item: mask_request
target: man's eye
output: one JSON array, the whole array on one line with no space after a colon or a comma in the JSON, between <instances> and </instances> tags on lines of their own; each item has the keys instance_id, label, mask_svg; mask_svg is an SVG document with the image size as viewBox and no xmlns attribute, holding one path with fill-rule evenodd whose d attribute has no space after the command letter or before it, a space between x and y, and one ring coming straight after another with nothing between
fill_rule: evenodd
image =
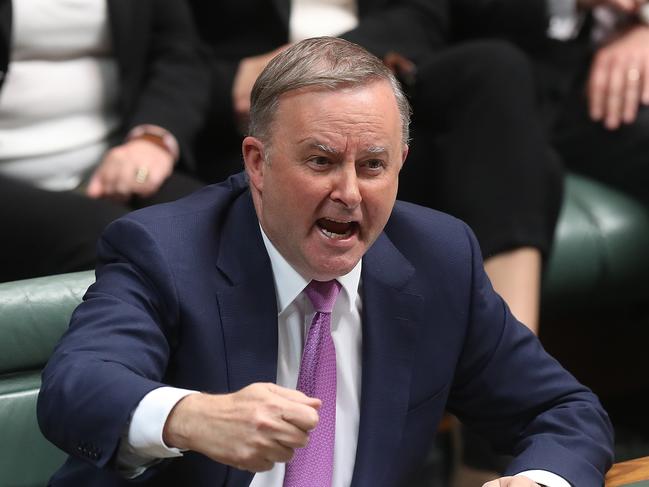
<instances>
[{"instance_id":1,"label":"man's eye","mask_svg":"<svg viewBox=\"0 0 649 487\"><path fill-rule=\"evenodd\" d=\"M368 169L377 170L375 169L380 169L384 167L384 164L382 160L374 159L372 160L368 160L365 164Z\"/></svg>"},{"instance_id":2,"label":"man's eye","mask_svg":"<svg viewBox=\"0 0 649 487\"><path fill-rule=\"evenodd\" d=\"M325 166L329 164L329 159L325 157L321 156L315 156L311 158L310 157L309 161L312 165L317 166L321 166L319 167Z\"/></svg>"}]
</instances>

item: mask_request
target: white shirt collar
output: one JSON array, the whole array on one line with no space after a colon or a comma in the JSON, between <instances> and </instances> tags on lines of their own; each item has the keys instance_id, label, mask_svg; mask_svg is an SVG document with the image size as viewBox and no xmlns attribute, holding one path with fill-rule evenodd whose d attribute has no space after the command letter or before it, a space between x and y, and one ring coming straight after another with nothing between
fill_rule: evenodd
<instances>
[{"instance_id":1,"label":"white shirt collar","mask_svg":"<svg viewBox=\"0 0 649 487\"><path fill-rule=\"evenodd\" d=\"M276 292L278 315L282 313L300 294L310 281L306 279L293 268L280 253L269 239L260 225L261 232L266 249L270 259L274 280ZM355 306L356 300L358 293L361 274L362 262L362 258L353 269L347 274L336 278L341 285L348 297L347 301L351 307Z\"/></svg>"}]
</instances>

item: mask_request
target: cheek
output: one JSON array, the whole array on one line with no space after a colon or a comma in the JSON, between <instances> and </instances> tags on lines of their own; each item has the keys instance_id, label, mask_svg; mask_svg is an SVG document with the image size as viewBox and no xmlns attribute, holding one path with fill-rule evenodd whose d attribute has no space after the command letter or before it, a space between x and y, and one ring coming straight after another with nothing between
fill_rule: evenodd
<instances>
[{"instance_id":1,"label":"cheek","mask_svg":"<svg viewBox=\"0 0 649 487\"><path fill-rule=\"evenodd\" d=\"M372 191L367 191L363 197L363 200L372 224L373 225L384 223L388 218L394 205L397 190L396 185L386 185L379 189L373 188Z\"/></svg>"}]
</instances>

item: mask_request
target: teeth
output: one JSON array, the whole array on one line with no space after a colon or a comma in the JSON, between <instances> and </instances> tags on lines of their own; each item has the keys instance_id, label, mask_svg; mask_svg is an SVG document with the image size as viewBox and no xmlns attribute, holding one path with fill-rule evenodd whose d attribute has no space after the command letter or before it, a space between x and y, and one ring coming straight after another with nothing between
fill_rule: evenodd
<instances>
[{"instance_id":1,"label":"teeth","mask_svg":"<svg viewBox=\"0 0 649 487\"><path fill-rule=\"evenodd\" d=\"M338 220L331 218L320 218L317 223L318 226L327 237L338 239L349 237L354 232L355 224L353 221L345 220Z\"/></svg>"},{"instance_id":2,"label":"teeth","mask_svg":"<svg viewBox=\"0 0 649 487\"><path fill-rule=\"evenodd\" d=\"M332 232L327 230L323 228L320 228L320 230L323 234L329 238L336 239L343 239L351 235L352 231L350 230L342 234Z\"/></svg>"}]
</instances>

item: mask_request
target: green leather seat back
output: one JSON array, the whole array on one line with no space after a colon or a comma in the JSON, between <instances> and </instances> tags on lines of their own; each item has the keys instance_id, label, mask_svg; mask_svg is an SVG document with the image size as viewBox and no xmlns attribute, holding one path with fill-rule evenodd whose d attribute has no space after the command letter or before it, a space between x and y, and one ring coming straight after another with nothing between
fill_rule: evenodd
<instances>
[{"instance_id":1,"label":"green leather seat back","mask_svg":"<svg viewBox=\"0 0 649 487\"><path fill-rule=\"evenodd\" d=\"M36 401L40 384L40 373L59 338L67 327L71 313L81 299L87 288L94 280L94 274L90 271L0 284L0 487L44 487L53 471L61 465L66 458L65 454L47 441L40 433L36 418Z\"/></svg>"},{"instance_id":2,"label":"green leather seat back","mask_svg":"<svg viewBox=\"0 0 649 487\"><path fill-rule=\"evenodd\" d=\"M562 309L613 303L617 304L645 299L649 294L649 209L626 195L587 178L571 174L566 179L565 196L555 237L554 246L544 275L543 296L543 309Z\"/></svg>"}]
</instances>

